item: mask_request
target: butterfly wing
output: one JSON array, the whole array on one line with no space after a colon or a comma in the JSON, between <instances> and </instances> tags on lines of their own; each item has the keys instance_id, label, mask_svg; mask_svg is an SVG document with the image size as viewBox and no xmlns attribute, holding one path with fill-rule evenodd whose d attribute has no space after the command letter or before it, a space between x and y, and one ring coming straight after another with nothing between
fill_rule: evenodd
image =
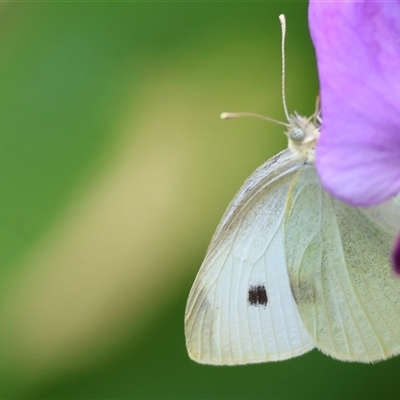
<instances>
[{"instance_id":1,"label":"butterfly wing","mask_svg":"<svg viewBox=\"0 0 400 400\"><path fill-rule=\"evenodd\" d=\"M185 326L186 344L190 357L198 362L212 364L243 364L287 359L304 353L313 348L314 344L303 325L299 315L291 293L285 261L283 234L284 209L288 190L294 173L299 167L299 163L293 160L289 151L284 151L265 163L247 180L233 200L221 221L213 238L204 261L194 283L189 296L185 316Z\"/></svg>"},{"instance_id":2,"label":"butterfly wing","mask_svg":"<svg viewBox=\"0 0 400 400\"><path fill-rule=\"evenodd\" d=\"M334 199L321 188L314 167L303 167L291 189L285 219L285 243L290 283L302 320L319 349L335 358L348 361L370 362L387 358L400 352L400 280L393 273L389 264L391 246L400 223L399 205L393 202L369 209L354 208Z\"/></svg>"}]
</instances>

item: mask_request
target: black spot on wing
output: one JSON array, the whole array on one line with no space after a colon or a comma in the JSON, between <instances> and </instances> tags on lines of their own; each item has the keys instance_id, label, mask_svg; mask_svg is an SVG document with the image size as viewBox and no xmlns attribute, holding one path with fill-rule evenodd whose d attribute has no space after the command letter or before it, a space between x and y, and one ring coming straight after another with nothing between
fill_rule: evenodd
<instances>
[{"instance_id":1,"label":"black spot on wing","mask_svg":"<svg viewBox=\"0 0 400 400\"><path fill-rule=\"evenodd\" d=\"M252 285L249 287L248 296L248 301L250 305L255 306L262 306L266 307L268 302L268 299L265 287L264 285Z\"/></svg>"}]
</instances>

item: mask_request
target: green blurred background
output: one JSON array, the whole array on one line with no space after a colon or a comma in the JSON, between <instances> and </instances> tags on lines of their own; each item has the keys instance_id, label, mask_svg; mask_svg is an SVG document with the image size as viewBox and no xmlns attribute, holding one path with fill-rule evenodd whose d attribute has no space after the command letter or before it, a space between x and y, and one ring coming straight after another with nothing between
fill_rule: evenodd
<instances>
[{"instance_id":1,"label":"green blurred background","mask_svg":"<svg viewBox=\"0 0 400 400\"><path fill-rule=\"evenodd\" d=\"M218 118L221 111L253 111L282 120L279 13L287 14L287 99L289 110L311 115L318 87L313 49L307 29L307 2L97 2L37 3L0 3L0 246L0 398L37 399L158 399L397 398L400 357L374 365L344 364L314 351L299 358L283 362L235 367L214 367L194 364L187 356L184 342L183 319L186 297L218 221L241 183L258 165L286 146L281 127L250 119L222 121Z\"/></svg>"}]
</instances>

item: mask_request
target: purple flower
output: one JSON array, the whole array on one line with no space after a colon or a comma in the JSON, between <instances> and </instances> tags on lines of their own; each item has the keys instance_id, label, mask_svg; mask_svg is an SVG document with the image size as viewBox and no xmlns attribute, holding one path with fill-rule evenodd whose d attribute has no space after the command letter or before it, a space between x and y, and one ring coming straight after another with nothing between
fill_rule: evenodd
<instances>
[{"instance_id":1,"label":"purple flower","mask_svg":"<svg viewBox=\"0 0 400 400\"><path fill-rule=\"evenodd\" d=\"M345 2L341 1L324 2L311 0L309 7L309 22L312 38L315 46L319 73L323 124L317 148L317 169L323 185L333 195L355 206L372 206L400 193L400 0L388 2L362 1ZM393 252L393 258L397 271L400 272L400 237Z\"/></svg>"}]
</instances>

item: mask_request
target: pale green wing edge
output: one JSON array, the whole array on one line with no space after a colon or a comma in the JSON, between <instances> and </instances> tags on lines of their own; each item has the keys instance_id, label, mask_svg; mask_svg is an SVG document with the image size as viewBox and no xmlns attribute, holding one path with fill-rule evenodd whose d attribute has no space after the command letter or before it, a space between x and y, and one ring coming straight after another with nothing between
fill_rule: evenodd
<instances>
[{"instance_id":1,"label":"pale green wing edge","mask_svg":"<svg viewBox=\"0 0 400 400\"><path fill-rule=\"evenodd\" d=\"M393 201L368 209L363 209L351 207L335 199L322 189L314 167L304 167L299 171L291 189L285 219L285 242L289 276L293 294L304 324L320 350L334 358L346 361L371 362L382 360L400 353L400 279L394 275L390 265L390 251L396 235L396 230L400 225L400 208L398 202Z\"/></svg>"}]
</instances>

